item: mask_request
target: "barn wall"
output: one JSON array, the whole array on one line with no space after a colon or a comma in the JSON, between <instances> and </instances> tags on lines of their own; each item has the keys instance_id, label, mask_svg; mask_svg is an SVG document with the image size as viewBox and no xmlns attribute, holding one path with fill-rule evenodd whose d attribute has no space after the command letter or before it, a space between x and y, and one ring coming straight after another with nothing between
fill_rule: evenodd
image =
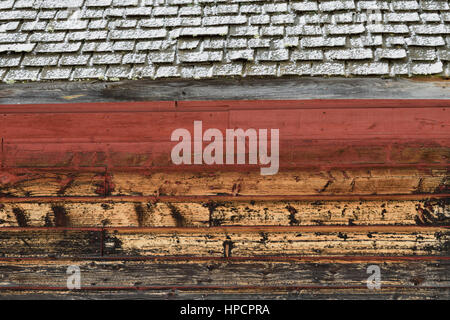
<instances>
[{"instance_id":1,"label":"barn wall","mask_svg":"<svg viewBox=\"0 0 450 320\"><path fill-rule=\"evenodd\" d=\"M450 10L448 1L354 1L166 0L0 0L0 121L0 299L48 298L256 299L450 299L450 97L447 77L450 73ZM171 132L182 127L193 132L193 122L202 120L204 128L280 129L279 171L273 175L261 175L260 164L175 165L171 158ZM375 265L381 269L381 288L373 290L367 286L368 268ZM81 289L73 290L66 286L69 266L81 269Z\"/></svg>"}]
</instances>

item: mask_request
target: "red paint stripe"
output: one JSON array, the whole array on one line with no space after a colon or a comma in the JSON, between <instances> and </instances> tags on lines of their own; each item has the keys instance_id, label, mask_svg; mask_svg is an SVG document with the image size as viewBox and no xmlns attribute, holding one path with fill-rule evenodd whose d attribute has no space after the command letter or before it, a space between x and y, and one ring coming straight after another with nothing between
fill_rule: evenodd
<instances>
[{"instance_id":1,"label":"red paint stripe","mask_svg":"<svg viewBox=\"0 0 450 320\"><path fill-rule=\"evenodd\" d=\"M352 226L341 226L328 225L324 226L228 226L206 227L105 227L101 228L73 227L1 227L0 232L43 231L94 231L98 232L105 231L116 231L120 233L163 233L167 232L188 233L240 232L328 232L365 232L369 231L378 232L402 232L427 231L449 229L450 225L436 226L424 226L412 225L402 226L376 225L362 226L358 225Z\"/></svg>"},{"instance_id":2,"label":"red paint stripe","mask_svg":"<svg viewBox=\"0 0 450 320\"><path fill-rule=\"evenodd\" d=\"M249 232L253 233L258 232L343 232L395 232L436 231L450 228L450 226L418 226L414 225L408 226L396 226L374 225L367 226L230 226L208 227L105 227L104 230L109 231L123 233L164 233L168 232L181 233L207 233L224 232L228 233Z\"/></svg>"},{"instance_id":3,"label":"red paint stripe","mask_svg":"<svg viewBox=\"0 0 450 320\"><path fill-rule=\"evenodd\" d=\"M0 105L0 114L31 113L97 113L134 112L147 112L170 111L176 111L176 101L146 101L144 102L106 102L84 103L47 104L38 104Z\"/></svg>"},{"instance_id":4,"label":"red paint stripe","mask_svg":"<svg viewBox=\"0 0 450 320\"><path fill-rule=\"evenodd\" d=\"M443 108L450 107L450 99L310 99L308 100L213 100L191 101L176 101L108 102L83 103L37 104L16 104L12 105L0 104L0 113L85 113L108 112L112 113L116 112L181 111L189 111L202 109L207 110L228 109L281 108L301 108L305 109L328 108Z\"/></svg>"},{"instance_id":5,"label":"red paint stripe","mask_svg":"<svg viewBox=\"0 0 450 320\"><path fill-rule=\"evenodd\" d=\"M20 203L37 202L42 203L65 202L71 203L76 202L94 203L101 202L192 202L225 201L281 201L336 201L391 200L401 200L399 201L418 200L445 199L450 198L450 194L388 194L366 195L291 195L287 196L283 195L257 196L161 196L157 197L153 196L125 196L91 197L87 196L65 197L4 197L0 198L0 203Z\"/></svg>"},{"instance_id":6,"label":"red paint stripe","mask_svg":"<svg viewBox=\"0 0 450 320\"><path fill-rule=\"evenodd\" d=\"M263 262L267 261L274 262L322 262L337 261L356 262L360 261L387 262L400 262L423 261L450 261L450 256L261 256L239 257L210 257L180 256L138 256L134 257L126 256L119 256L107 257L109 256L93 257L86 258L76 257L71 258L51 257L22 257L18 258L8 257L0 257L0 263L5 262L62 262L67 261L84 262L95 261L100 262L104 261L108 262L113 261L135 261L139 262L152 261L174 261L178 262L182 261L189 262L215 261L220 262L227 263L235 261L238 262Z\"/></svg>"},{"instance_id":7,"label":"red paint stripe","mask_svg":"<svg viewBox=\"0 0 450 320\"><path fill-rule=\"evenodd\" d=\"M0 227L0 233L5 231L7 232L11 231L15 232L28 231L81 231L86 231L101 232L105 229L102 228L94 227Z\"/></svg>"},{"instance_id":8,"label":"red paint stripe","mask_svg":"<svg viewBox=\"0 0 450 320\"><path fill-rule=\"evenodd\" d=\"M210 167L213 172L221 172L222 165L210 165L206 166L188 165L181 165L177 166L171 166L154 168L154 167L147 168L143 167L121 167L112 169L104 167L79 167L76 174L87 173L105 174L107 172L113 175L115 173L134 173L143 175L158 172L178 172L176 171L197 173L197 169L201 168L206 170ZM26 175L55 174L73 174L73 169L66 167L32 167L28 168L14 167L4 167L0 169L0 173L5 172L14 175ZM358 165L351 164L346 166L311 166L306 169L313 170L330 170L347 168L348 169L369 169L373 168L382 169L392 169L394 165L380 164L366 165L362 164ZM432 174L432 170L429 166L435 169L450 170L450 164L423 164L423 167L417 164L399 164L394 168L417 170L422 173L427 174ZM253 165L234 165L234 167L244 170L253 171L257 168ZM297 172L299 168L288 167L283 168L283 172Z\"/></svg>"},{"instance_id":9,"label":"red paint stripe","mask_svg":"<svg viewBox=\"0 0 450 320\"><path fill-rule=\"evenodd\" d=\"M430 108L445 108L450 107L450 99L361 99L312 99L310 100L231 100L209 101L178 101L176 106L180 109L185 109L190 110L197 108L208 110L208 108L239 109L261 109L270 108L285 109L296 108L300 109L345 108Z\"/></svg>"},{"instance_id":10,"label":"red paint stripe","mask_svg":"<svg viewBox=\"0 0 450 320\"><path fill-rule=\"evenodd\" d=\"M401 167L410 166L450 166L450 139L433 139L414 141L402 141L398 139L388 140L373 140L368 138L364 140L305 140L301 139L288 141L284 140L280 141L280 168L344 167L395 166ZM45 141L46 142L12 141L5 139L3 157L3 167L29 168L34 167L53 167L67 168L94 167L123 168L136 167L164 169L168 167L177 168L172 162L170 156L175 142L160 142L136 143L132 142L112 143L102 142L92 143ZM262 165L223 165L219 166L197 165L185 165L183 169L202 170L211 170L219 168L225 171L236 170L247 170L251 167L258 170Z\"/></svg>"},{"instance_id":11,"label":"red paint stripe","mask_svg":"<svg viewBox=\"0 0 450 320\"><path fill-rule=\"evenodd\" d=\"M87 287L82 287L79 289L70 290L66 287L40 286L14 286L8 287L4 286L0 286L0 291L64 291L71 292L94 291L153 291L170 290L187 291L194 290L198 291L215 290L230 290L234 291L245 290L268 291L282 291L305 290L341 290L356 289L369 290L366 285L340 286L280 286L213 286L209 285L187 286L109 286ZM382 290L397 289L431 289L446 290L450 289L450 286L417 286L413 284L410 286L404 286L386 285L382 286Z\"/></svg>"},{"instance_id":12,"label":"red paint stripe","mask_svg":"<svg viewBox=\"0 0 450 320\"><path fill-rule=\"evenodd\" d=\"M171 149L177 143L169 141L172 132L178 128L186 128L192 132L194 120L202 120L204 128L217 128L223 132L228 128L280 129L280 167L387 165L403 166L449 165L450 141L450 114L447 109L450 100L313 100L285 101L270 101L146 102L42 105L0 106L0 135L2 142L1 167L61 167L77 169L81 167L107 167L111 168L126 167L173 167L170 158ZM226 170L240 170L239 166L222 166ZM203 109L206 105L211 106L209 112ZM199 168L204 171L208 166Z\"/></svg>"},{"instance_id":13,"label":"red paint stripe","mask_svg":"<svg viewBox=\"0 0 450 320\"><path fill-rule=\"evenodd\" d=\"M277 109L265 110L241 110L200 112L150 112L138 113L134 112L114 113L107 112L91 114L78 113L66 114L53 113L43 114L4 114L0 119L0 136L4 138L6 143L31 142L85 143L128 142L169 142L172 132L179 128L186 128L193 134L193 121L202 121L204 130L215 127L225 133L225 129L230 128L280 129L280 140L322 140L327 139L336 140L351 139L355 140L374 139L411 139L426 140L432 138L447 138L450 127L450 111L444 108L388 108L384 109L372 108L362 108L360 109L293 109L281 111Z\"/></svg>"}]
</instances>

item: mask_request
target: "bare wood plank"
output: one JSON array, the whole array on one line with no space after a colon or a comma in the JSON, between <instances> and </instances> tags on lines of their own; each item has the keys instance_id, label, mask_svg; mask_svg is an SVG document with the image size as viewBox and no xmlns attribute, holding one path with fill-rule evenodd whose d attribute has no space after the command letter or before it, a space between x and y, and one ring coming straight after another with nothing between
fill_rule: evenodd
<instances>
[{"instance_id":1,"label":"bare wood plank","mask_svg":"<svg viewBox=\"0 0 450 320\"><path fill-rule=\"evenodd\" d=\"M398 168L375 167L347 168L317 168L281 170L276 176L261 176L257 170L241 170L231 172L218 168L216 172L212 168L204 167L205 172L198 170L183 170L175 168L162 170L151 169L147 170L108 170L104 168L80 168L76 170L67 170L55 168L29 169L0 168L0 196L7 197L104 196L194 196L215 195L256 196L279 195L324 195L423 194L442 194L450 191L450 180L449 169L444 166L433 168L416 168L412 167Z\"/></svg>"},{"instance_id":2,"label":"bare wood plank","mask_svg":"<svg viewBox=\"0 0 450 320\"><path fill-rule=\"evenodd\" d=\"M299 202L294 201L288 202L267 202L257 201L243 202L211 202L207 203L210 213L210 225L289 225L293 226L298 225L412 225L416 224L423 225L436 223L447 226L450 221L450 214L448 206L448 200L426 201L380 201L321 201Z\"/></svg>"},{"instance_id":3,"label":"bare wood plank","mask_svg":"<svg viewBox=\"0 0 450 320\"><path fill-rule=\"evenodd\" d=\"M64 196L94 196L105 195L105 184L107 181L106 169L93 169L75 172L71 171L56 171L50 167L42 170L30 170L0 169L0 196L5 197L33 197Z\"/></svg>"},{"instance_id":4,"label":"bare wood plank","mask_svg":"<svg viewBox=\"0 0 450 320\"><path fill-rule=\"evenodd\" d=\"M320 261L249 261L223 260L214 261L136 260L71 260L67 259L49 260L18 260L0 261L1 291L9 288L46 287L65 287L67 282L67 267L79 266L81 274L81 288L86 289L104 288L165 287L183 288L196 287L304 287L308 286L323 287L367 286L367 266L376 265L380 267L382 287L400 286L417 288L428 287L450 287L450 281L447 276L450 269L450 260L430 259L429 260L407 261L385 261L381 260L367 261L348 261L342 260Z\"/></svg>"},{"instance_id":5,"label":"bare wood plank","mask_svg":"<svg viewBox=\"0 0 450 320\"><path fill-rule=\"evenodd\" d=\"M378 99L382 97L386 99L449 99L448 86L448 81L436 79L435 81L397 78L391 79L369 78L312 78L238 79L192 80L188 81L178 80L156 80L123 81L114 83L102 82L61 82L0 85L0 104L70 103L107 101L112 102L122 101L169 100L210 100L281 99L347 99L351 97L355 99ZM77 98L68 100L64 98L69 96Z\"/></svg>"},{"instance_id":6,"label":"bare wood plank","mask_svg":"<svg viewBox=\"0 0 450 320\"><path fill-rule=\"evenodd\" d=\"M381 256L392 255L439 255L444 256L449 254L449 233L447 228L401 227L379 227L375 226L365 227L332 227L323 226L319 227L225 227L203 228L129 228L107 229L105 240L105 255L195 256L270 256L311 255L331 256L336 255L377 255Z\"/></svg>"},{"instance_id":7,"label":"bare wood plank","mask_svg":"<svg viewBox=\"0 0 450 320\"><path fill-rule=\"evenodd\" d=\"M105 237L101 237L102 230L96 229L28 228L0 228L0 255L7 257L48 256L82 256L103 254L127 256L131 255L170 256L243 256L265 256L320 255L325 256L378 255L382 256L391 255L403 256L408 255L431 255L444 256L449 254L448 228L428 227L330 227L323 226L319 227L261 227L169 228L138 228L104 229Z\"/></svg>"},{"instance_id":8,"label":"bare wood plank","mask_svg":"<svg viewBox=\"0 0 450 320\"><path fill-rule=\"evenodd\" d=\"M107 299L118 300L141 299L164 300L201 300L218 299L222 300L226 299L235 300L297 300L315 300L319 299L328 300L334 300L338 299L347 300L448 300L450 297L450 288L405 288L401 287L389 288L382 288L379 290L370 290L366 288L305 288L267 288L266 290L248 289L217 289L213 290L209 289L189 289L183 290L167 289L163 290L151 289L146 290L138 288L129 290L118 290L113 288L102 290L65 290L62 288L52 290L39 288L24 290L0 290L0 299L7 299L11 300L16 299L78 299L82 300L91 299Z\"/></svg>"},{"instance_id":9,"label":"bare wood plank","mask_svg":"<svg viewBox=\"0 0 450 320\"><path fill-rule=\"evenodd\" d=\"M0 256L5 257L15 257L38 256L42 257L55 256L91 256L100 255L102 250L102 233L100 229L30 229L18 228L20 229L11 229L3 228L0 232Z\"/></svg>"},{"instance_id":10,"label":"bare wood plank","mask_svg":"<svg viewBox=\"0 0 450 320\"><path fill-rule=\"evenodd\" d=\"M38 201L32 201L28 203L0 204L0 227L101 227L105 226L124 227L141 227L145 226L154 227L168 227L185 226L206 227L210 225L210 211L205 203L184 203L178 204L166 203L140 202L112 201L97 200L93 202L72 202L58 201L50 203L42 203Z\"/></svg>"},{"instance_id":11,"label":"bare wood plank","mask_svg":"<svg viewBox=\"0 0 450 320\"><path fill-rule=\"evenodd\" d=\"M104 227L197 227L234 225L238 226L267 225L279 226L316 225L450 225L450 199L394 200L323 201L319 200L301 201L267 201L255 199L242 201L238 197L233 201L222 201L218 200L190 202L136 201L93 199L88 202L81 199L71 201L61 198L53 201L41 202L42 198L30 198L23 202L3 202L0 206L0 227Z\"/></svg>"},{"instance_id":12,"label":"bare wood plank","mask_svg":"<svg viewBox=\"0 0 450 320\"><path fill-rule=\"evenodd\" d=\"M403 168L371 168L319 169L321 168L283 170L273 176L261 176L259 172L252 171L230 172L224 172L223 170L203 172L182 171L170 172L136 172L110 171L111 195L154 195L163 196L238 195L242 196L251 195L308 195L357 194L401 194L424 193L445 193L450 187L448 168L425 169Z\"/></svg>"}]
</instances>

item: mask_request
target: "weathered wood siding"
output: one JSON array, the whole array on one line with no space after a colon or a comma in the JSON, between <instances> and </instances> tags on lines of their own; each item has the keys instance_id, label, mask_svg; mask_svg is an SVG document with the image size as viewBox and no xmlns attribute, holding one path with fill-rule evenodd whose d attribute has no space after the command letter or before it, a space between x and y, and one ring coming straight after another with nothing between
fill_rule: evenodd
<instances>
[{"instance_id":1,"label":"weathered wood siding","mask_svg":"<svg viewBox=\"0 0 450 320\"><path fill-rule=\"evenodd\" d=\"M79 298L270 298L285 299L344 298L367 299L373 298L446 299L450 298L450 174L450 100L376 100L194 101L27 105L0 105L0 298L56 297ZM171 132L179 127L193 131L193 120L203 120L203 128L280 128L280 172L272 176L260 176L259 165L176 166L171 163L170 152L175 143L169 141ZM79 266L82 274L82 290L71 291L66 288L66 268L71 265ZM367 266L376 264L382 271L382 289L367 290Z\"/></svg>"}]
</instances>

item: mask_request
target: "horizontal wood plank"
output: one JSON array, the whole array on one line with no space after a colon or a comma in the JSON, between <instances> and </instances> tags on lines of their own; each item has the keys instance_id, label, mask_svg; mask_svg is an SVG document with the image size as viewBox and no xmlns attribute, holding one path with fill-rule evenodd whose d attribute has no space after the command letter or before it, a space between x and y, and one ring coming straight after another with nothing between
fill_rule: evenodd
<instances>
[{"instance_id":1,"label":"horizontal wood plank","mask_svg":"<svg viewBox=\"0 0 450 320\"><path fill-rule=\"evenodd\" d=\"M132 197L126 202L120 198L105 200L101 199L88 201L80 199L69 201L66 197L44 202L45 198L29 198L25 201L3 202L0 206L0 227L150 227L199 227L235 225L239 226L262 225L284 226L309 225L429 225L450 225L450 203L449 199L395 200L369 200L325 201L321 200L299 201L268 201L260 200L256 197L252 200L241 200L237 197L230 201L213 200L207 201L177 202L150 200L145 202L140 200L132 201Z\"/></svg>"},{"instance_id":2,"label":"horizontal wood plank","mask_svg":"<svg viewBox=\"0 0 450 320\"><path fill-rule=\"evenodd\" d=\"M89 298L252 298L356 298L448 299L450 294L449 271L449 179L450 139L449 97L434 83L420 83L417 88L428 87L427 100L347 100L341 92L318 94L317 98L340 98L340 101L324 100L242 101L244 87L248 100L269 81L255 81L251 86L243 80L241 88L232 82L211 81L210 91L205 96L203 84L191 82L185 87L179 82L157 92L165 82L140 84L133 87L126 83L108 84L96 92L84 84L73 85L39 94L35 101L30 101L22 86L0 87L0 255L0 298L48 297ZM280 174L270 177L260 176L258 166L173 166L169 157L174 143L169 141L171 132L178 128L192 129L194 120L203 120L203 128L280 128ZM257 98L309 99L296 82L285 82L286 88L274 93L264 89ZM377 97L398 98L408 92L408 99L418 95L404 88L406 81L388 82L398 92L386 94L385 81L373 81ZM65 288L68 264L81 266L83 290L71 292ZM384 288L375 291L366 289L368 264L380 264ZM64 102L63 92L82 91L70 105L14 105L19 94L22 103ZM353 80L344 79L356 98L372 96ZM80 102L123 100L155 100L151 102L84 104ZM307 81L303 85L314 89L334 81L319 80L320 84ZM222 90L219 101L199 101L216 96ZM63 259L39 259L49 257L72 257ZM281 88L279 81L270 88ZM145 93L152 86L156 93Z\"/></svg>"},{"instance_id":3,"label":"horizontal wood plank","mask_svg":"<svg viewBox=\"0 0 450 320\"><path fill-rule=\"evenodd\" d=\"M123 103L123 111L107 112L104 104L96 105L77 105L81 110L69 112L52 112L59 107L50 105L45 113L45 106L37 107L34 113L31 106L24 107L24 112L13 113L14 107L5 106L0 121L0 135L2 142L1 166L6 167L68 167L72 168L87 167L158 167L173 166L170 157L171 150L178 143L170 141L172 131L184 127L193 134L193 121L203 121L203 129L216 128L224 133L226 129L280 129L280 167L339 166L381 164L395 165L447 165L450 158L450 141L448 137L450 119L446 99L429 107L427 100L422 108L419 101L411 108L404 107L404 102L399 102L401 107L396 108L393 101L384 102L384 107L365 108L361 102L357 102L358 108L347 108L345 103L353 107L352 99L339 106L330 107L332 101L324 102L322 108L302 108L302 102L287 102L291 107L283 110L283 101L247 101L245 106L235 101L235 108L224 110L219 101L212 104L211 111L195 107L195 103L188 109L182 106L174 111L172 105L166 107L172 111L146 111L160 108L157 102L149 102L149 107L142 106L142 112L131 106L127 112L127 104ZM119 104L113 103L112 110L119 108ZM236 169L232 164L223 168Z\"/></svg>"},{"instance_id":4,"label":"horizontal wood plank","mask_svg":"<svg viewBox=\"0 0 450 320\"><path fill-rule=\"evenodd\" d=\"M100 229L67 229L63 230L41 229L2 229L0 232L0 255L4 257L34 257L38 256L43 257L56 256L96 256L102 254L102 233Z\"/></svg>"},{"instance_id":5,"label":"horizontal wood plank","mask_svg":"<svg viewBox=\"0 0 450 320\"><path fill-rule=\"evenodd\" d=\"M162 300L207 300L211 299L218 300L271 300L334 300L338 299L345 300L448 300L450 296L450 288L405 288L401 287L383 288L379 290L370 290L366 288L313 288L276 288L270 287L265 289L221 288L213 288L177 290L173 289L150 289L140 288L125 290L119 290L115 288L106 288L102 290L65 290L59 287L52 290L39 288L24 290L0 290L0 298L13 300L14 299L57 299L102 300L106 299L117 300L143 299Z\"/></svg>"},{"instance_id":6,"label":"horizontal wood plank","mask_svg":"<svg viewBox=\"0 0 450 320\"><path fill-rule=\"evenodd\" d=\"M314 255L326 256L341 255L377 255L381 256L392 255L404 256L409 255L436 255L444 256L449 254L449 233L447 228L399 227L324 227L226 227L204 228L133 228L107 229L105 240L105 255L148 256L247 256L269 256Z\"/></svg>"},{"instance_id":7,"label":"horizontal wood plank","mask_svg":"<svg viewBox=\"0 0 450 320\"><path fill-rule=\"evenodd\" d=\"M221 99L217 100L177 101L145 101L137 102L133 101L121 102L104 102L76 103L70 102L55 104L0 104L0 113L5 114L60 113L117 113L132 112L136 113L147 112L177 112L181 111L188 112L210 111L263 110L268 110L275 109L279 110L298 109L350 109L373 108L448 108L450 105L450 99L380 99L379 97L376 99L322 99L300 100L265 100L257 99L257 103L253 100L227 100Z\"/></svg>"},{"instance_id":8,"label":"horizontal wood plank","mask_svg":"<svg viewBox=\"0 0 450 320\"><path fill-rule=\"evenodd\" d=\"M362 106L353 109L324 107L315 109L283 109L283 102L252 101L247 103L253 105L253 110L215 110L214 105L209 111L190 111L181 109L177 112L148 112L132 110L119 112L88 112L88 106L85 106L87 112L59 113L46 112L14 113L3 113L0 119L0 136L7 141L16 142L25 140L32 142L57 140L68 142L127 142L170 141L171 132L179 128L187 128L193 136L194 121L202 121L203 130L210 128L216 128L224 132L227 129L241 128L245 130L249 128L262 129L280 129L280 140L288 140L293 138L308 140L334 139L339 140L359 138L390 139L438 138L447 136L450 125L449 106L444 107L388 108L369 108ZM264 103L269 103L273 108L264 109ZM352 106L352 99L347 103Z\"/></svg>"},{"instance_id":9,"label":"horizontal wood plank","mask_svg":"<svg viewBox=\"0 0 450 320\"><path fill-rule=\"evenodd\" d=\"M251 77L247 79L228 79L178 80L174 79L164 80L135 80L115 82L52 82L46 83L0 84L0 104L43 104L93 102L146 101L207 100L220 100L273 99L278 100L295 99L347 99L351 97L355 99L419 99L449 99L448 86L448 81L440 79L408 79L404 78L384 79L371 77L339 78L332 77L328 78L313 77L305 78L267 78L263 79Z\"/></svg>"},{"instance_id":10,"label":"horizontal wood plank","mask_svg":"<svg viewBox=\"0 0 450 320\"><path fill-rule=\"evenodd\" d=\"M0 168L0 197L49 197L62 196L66 197L89 196L189 196L222 195L239 196L308 195L359 195L420 194L441 194L450 192L450 178L449 169L445 166L432 168L416 168L410 167L400 168L372 167L350 168L327 168L313 167L306 169L281 170L276 176L262 176L258 170L243 170L231 172L222 169L201 171L174 169L176 170L108 170L104 168L88 168L76 170L65 170L56 168L26 169Z\"/></svg>"},{"instance_id":11,"label":"horizontal wood plank","mask_svg":"<svg viewBox=\"0 0 450 320\"><path fill-rule=\"evenodd\" d=\"M273 176L261 176L259 172L252 171L232 172L217 171L211 172L192 172L187 171L175 172L139 172L126 172L114 171L110 172L110 181L112 182L111 195L151 195L166 196L235 195L243 196L288 195L379 194L445 193L450 186L450 176L447 168L424 169L404 168L369 168L326 169L312 168L307 170L295 169L282 171Z\"/></svg>"},{"instance_id":12,"label":"horizontal wood plank","mask_svg":"<svg viewBox=\"0 0 450 320\"><path fill-rule=\"evenodd\" d=\"M295 261L256 261L217 260L207 261L177 260L72 260L65 259L51 260L21 260L0 261L0 274L1 278L0 293L7 288L48 287L65 287L67 282L67 267L76 266L80 268L81 287L90 289L106 287L124 288L147 287L171 287L176 288L203 287L300 287L304 286L325 287L366 286L368 277L367 268L371 265L379 265L381 274L381 286L398 286L418 288L425 287L450 287L450 281L447 276L450 269L450 260L441 260L431 257L431 259L411 261L397 261L378 259L349 261L336 259L311 261L307 259Z\"/></svg>"},{"instance_id":13,"label":"horizontal wood plank","mask_svg":"<svg viewBox=\"0 0 450 320\"><path fill-rule=\"evenodd\" d=\"M66 256L72 257L93 255L120 256L184 256L201 257L214 256L218 257L289 256L301 255L310 256L357 256L370 255L389 256L428 255L444 256L449 255L449 232L447 227L404 227L374 226L330 227L322 226L314 227L298 226L296 227L224 227L202 228L108 228L101 229L33 228L0 228L0 252L3 257Z\"/></svg>"},{"instance_id":14,"label":"horizontal wood plank","mask_svg":"<svg viewBox=\"0 0 450 320\"><path fill-rule=\"evenodd\" d=\"M450 158L450 141L447 136L440 139L392 140L335 140L279 140L279 168L288 168L333 167L341 168L346 167L376 166L393 167L426 167L447 166ZM176 143L168 140L160 142L92 142L42 141L38 142L20 141L11 141L4 137L3 144L2 166L13 168L42 168L47 167L66 168L74 170L91 167L126 168L138 168L157 169L161 170L178 167L171 161L171 152ZM269 166L243 164L213 165L181 165L177 169L203 171L224 170L228 171L255 170ZM245 156L248 164L248 152Z\"/></svg>"}]
</instances>

